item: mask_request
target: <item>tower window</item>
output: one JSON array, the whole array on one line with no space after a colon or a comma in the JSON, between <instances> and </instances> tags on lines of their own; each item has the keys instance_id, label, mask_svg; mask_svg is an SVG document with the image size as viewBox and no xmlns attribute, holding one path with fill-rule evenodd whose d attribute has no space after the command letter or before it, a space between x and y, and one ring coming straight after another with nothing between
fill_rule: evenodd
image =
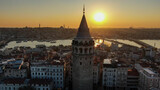
<instances>
[{"instance_id":1,"label":"tower window","mask_svg":"<svg viewBox=\"0 0 160 90\"><path fill-rule=\"evenodd\" d=\"M89 50L89 53L91 53L92 49L91 47Z\"/></svg>"},{"instance_id":2,"label":"tower window","mask_svg":"<svg viewBox=\"0 0 160 90\"><path fill-rule=\"evenodd\" d=\"M80 65L82 65L82 62L80 62Z\"/></svg>"},{"instance_id":3,"label":"tower window","mask_svg":"<svg viewBox=\"0 0 160 90\"><path fill-rule=\"evenodd\" d=\"M91 66L91 62L90 60L90 64Z\"/></svg>"},{"instance_id":4,"label":"tower window","mask_svg":"<svg viewBox=\"0 0 160 90\"><path fill-rule=\"evenodd\" d=\"M80 54L82 54L82 48L79 48Z\"/></svg>"},{"instance_id":5,"label":"tower window","mask_svg":"<svg viewBox=\"0 0 160 90\"><path fill-rule=\"evenodd\" d=\"M78 51L78 49L76 47L75 50L76 54Z\"/></svg>"},{"instance_id":6,"label":"tower window","mask_svg":"<svg viewBox=\"0 0 160 90\"><path fill-rule=\"evenodd\" d=\"M85 48L85 54L87 54L88 50L89 49Z\"/></svg>"}]
</instances>

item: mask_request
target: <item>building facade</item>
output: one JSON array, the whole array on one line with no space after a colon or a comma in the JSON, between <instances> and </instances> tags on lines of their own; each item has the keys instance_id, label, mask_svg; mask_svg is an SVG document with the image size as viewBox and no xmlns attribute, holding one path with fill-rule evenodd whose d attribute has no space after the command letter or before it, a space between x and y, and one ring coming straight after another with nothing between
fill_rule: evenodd
<instances>
[{"instance_id":1,"label":"building facade","mask_svg":"<svg viewBox=\"0 0 160 90\"><path fill-rule=\"evenodd\" d=\"M117 61L119 60L105 59L103 65L103 71L102 80L102 84L104 88L104 90L125 90L127 87L127 77L128 67L125 66L125 64L122 64Z\"/></svg>"},{"instance_id":2,"label":"building facade","mask_svg":"<svg viewBox=\"0 0 160 90\"><path fill-rule=\"evenodd\" d=\"M53 81L53 88L64 88L64 71L65 73L64 68L64 63L59 61L60 60L56 60L56 61L51 62L53 63L44 63L46 64L42 63L36 63L38 64L34 63L32 64L30 69L31 71L31 78L34 79L38 78L39 79L52 79Z\"/></svg>"},{"instance_id":3,"label":"building facade","mask_svg":"<svg viewBox=\"0 0 160 90\"><path fill-rule=\"evenodd\" d=\"M151 90L152 88L156 88L160 89L159 87L159 83L160 77L159 79L159 74L155 72L150 68L143 68L142 72L141 70L140 73L140 84L139 82L140 86L140 90Z\"/></svg>"},{"instance_id":4,"label":"building facade","mask_svg":"<svg viewBox=\"0 0 160 90\"><path fill-rule=\"evenodd\" d=\"M27 78L27 67L23 66L19 67L21 66L17 67L16 65L6 65L4 71L4 77L9 78Z\"/></svg>"}]
</instances>

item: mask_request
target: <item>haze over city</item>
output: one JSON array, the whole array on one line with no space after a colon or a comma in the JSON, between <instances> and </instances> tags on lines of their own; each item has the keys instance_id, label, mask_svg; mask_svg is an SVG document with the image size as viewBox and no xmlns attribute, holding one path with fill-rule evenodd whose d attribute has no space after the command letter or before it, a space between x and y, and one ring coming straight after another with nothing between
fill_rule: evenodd
<instances>
[{"instance_id":1,"label":"haze over city","mask_svg":"<svg viewBox=\"0 0 160 90\"><path fill-rule=\"evenodd\" d=\"M0 0L0 90L160 90L160 11L160 0Z\"/></svg>"}]
</instances>

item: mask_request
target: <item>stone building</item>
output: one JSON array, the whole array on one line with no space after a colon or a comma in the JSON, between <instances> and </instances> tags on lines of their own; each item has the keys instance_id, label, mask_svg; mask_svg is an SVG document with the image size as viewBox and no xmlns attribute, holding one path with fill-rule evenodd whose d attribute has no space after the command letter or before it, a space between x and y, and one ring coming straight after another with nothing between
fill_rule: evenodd
<instances>
[{"instance_id":1,"label":"stone building","mask_svg":"<svg viewBox=\"0 0 160 90\"><path fill-rule=\"evenodd\" d=\"M72 58L73 62L73 71L72 75L74 77L72 78L73 82L73 90L92 90L93 88L93 66L94 50L94 42L92 38L91 37L87 23L85 16L85 12L83 8L83 16L78 30L77 35L72 42L72 50L73 60Z\"/></svg>"}]
</instances>

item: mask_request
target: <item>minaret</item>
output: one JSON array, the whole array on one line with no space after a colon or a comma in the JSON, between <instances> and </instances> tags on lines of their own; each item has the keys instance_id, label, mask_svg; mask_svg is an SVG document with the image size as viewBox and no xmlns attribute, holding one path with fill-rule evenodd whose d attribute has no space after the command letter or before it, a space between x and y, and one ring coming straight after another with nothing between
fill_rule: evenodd
<instances>
[{"instance_id":1,"label":"minaret","mask_svg":"<svg viewBox=\"0 0 160 90\"><path fill-rule=\"evenodd\" d=\"M72 76L73 83L72 87L73 85L73 90L93 90L93 65L94 49L94 42L92 38L91 37L87 23L85 16L85 9L83 6L83 14L81 22L78 30L77 35L72 42L72 51L73 57L72 61L73 59Z\"/></svg>"}]
</instances>

